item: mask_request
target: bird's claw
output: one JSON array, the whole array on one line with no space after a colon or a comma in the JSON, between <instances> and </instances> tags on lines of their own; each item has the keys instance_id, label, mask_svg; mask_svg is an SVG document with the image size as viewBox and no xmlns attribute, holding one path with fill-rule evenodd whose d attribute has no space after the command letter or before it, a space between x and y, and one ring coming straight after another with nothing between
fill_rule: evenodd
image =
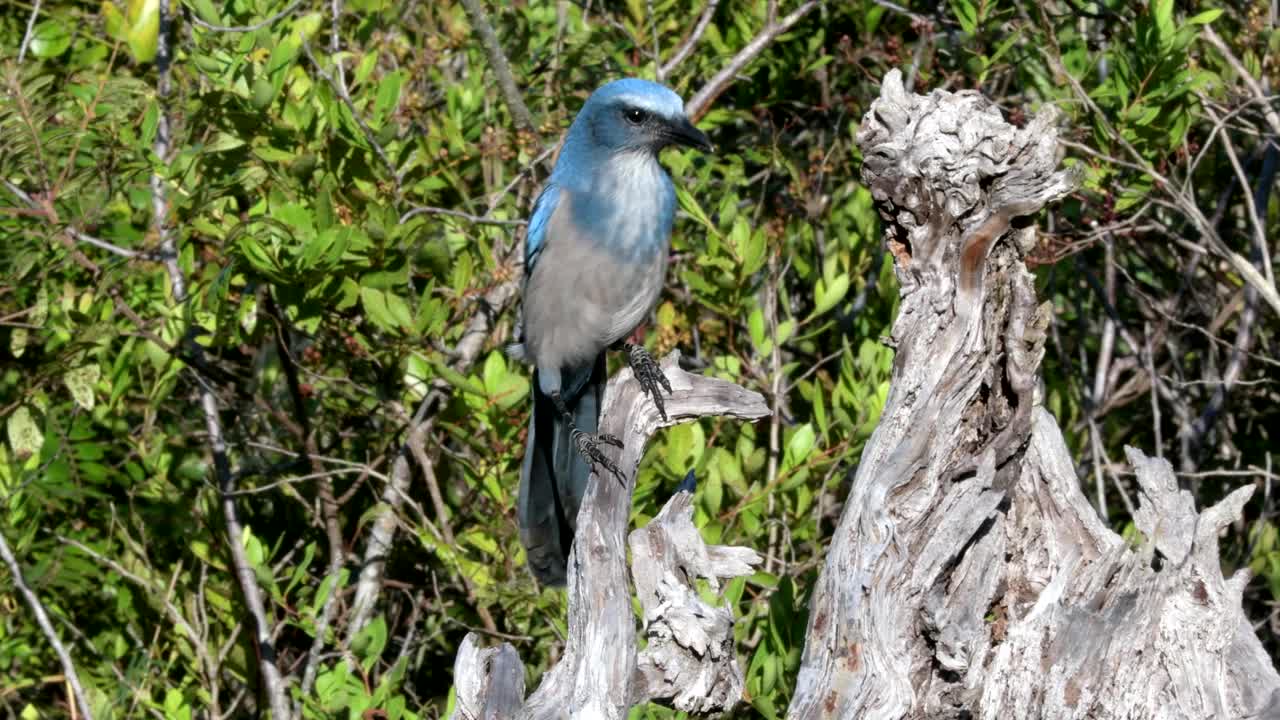
<instances>
[{"instance_id":1,"label":"bird's claw","mask_svg":"<svg viewBox=\"0 0 1280 720\"><path fill-rule=\"evenodd\" d=\"M572 438L577 451L593 465L599 465L610 471L621 483L626 481L615 463L606 456L600 449L600 445L609 445L619 448L623 447L622 441L615 436L603 433L597 434L587 433L575 428L572 432Z\"/></svg>"},{"instance_id":2,"label":"bird's claw","mask_svg":"<svg viewBox=\"0 0 1280 720\"><path fill-rule=\"evenodd\" d=\"M663 421L667 421L668 417L665 408L665 402L660 391L659 386L669 395L673 392L670 384L659 364L647 350L641 345L633 344L628 347L628 362L643 391L651 397Z\"/></svg>"}]
</instances>

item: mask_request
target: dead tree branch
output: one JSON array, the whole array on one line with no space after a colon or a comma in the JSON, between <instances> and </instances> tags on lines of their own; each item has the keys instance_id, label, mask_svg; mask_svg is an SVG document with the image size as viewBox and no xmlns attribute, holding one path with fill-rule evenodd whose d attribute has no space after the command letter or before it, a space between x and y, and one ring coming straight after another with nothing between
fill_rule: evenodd
<instances>
[{"instance_id":1,"label":"dead tree branch","mask_svg":"<svg viewBox=\"0 0 1280 720\"><path fill-rule=\"evenodd\" d=\"M495 32L478 0L463 0L463 5L470 23L480 39L508 109L519 128L536 134L536 124L516 84L508 61Z\"/></svg>"},{"instance_id":2,"label":"dead tree branch","mask_svg":"<svg viewBox=\"0 0 1280 720\"><path fill-rule=\"evenodd\" d=\"M761 558L749 549L705 546L689 521L689 493L679 492L649 527L631 534L635 571L649 639L647 651L637 655L636 628L628 587L624 544L637 468L649 438L660 428L707 415L755 419L769 415L762 396L725 381L680 371L675 352L661 363L674 391L666 404L669 420L663 421L628 369L624 370L607 385L600 431L622 437L624 445L614 460L624 475L621 484L611 475L593 475L578 517L576 535L569 559L569 632L562 661L545 674L539 687L526 701L523 697L523 667L510 645L481 651L469 634L456 659L457 702L453 718L626 718L630 706L650 699L672 698L677 707L702 711L730 709L739 700L743 680L734 655L731 615L701 603L688 583L698 576L712 581L748 573Z\"/></svg>"}]
</instances>

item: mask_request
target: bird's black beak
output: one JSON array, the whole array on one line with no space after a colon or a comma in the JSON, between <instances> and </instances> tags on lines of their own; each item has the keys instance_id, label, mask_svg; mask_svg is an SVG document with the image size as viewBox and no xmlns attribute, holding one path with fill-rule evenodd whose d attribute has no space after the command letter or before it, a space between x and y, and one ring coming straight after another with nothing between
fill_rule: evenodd
<instances>
[{"instance_id":1,"label":"bird's black beak","mask_svg":"<svg viewBox=\"0 0 1280 720\"><path fill-rule=\"evenodd\" d=\"M672 143L696 148L706 152L711 152L713 148L707 135L696 127L686 118L683 117L670 123L667 129L667 138Z\"/></svg>"}]
</instances>

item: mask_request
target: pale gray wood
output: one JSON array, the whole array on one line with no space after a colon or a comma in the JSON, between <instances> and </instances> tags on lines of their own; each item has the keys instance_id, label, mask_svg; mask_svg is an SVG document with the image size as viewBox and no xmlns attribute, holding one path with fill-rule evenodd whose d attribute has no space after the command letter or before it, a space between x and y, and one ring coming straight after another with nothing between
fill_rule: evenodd
<instances>
[{"instance_id":1,"label":"pale gray wood","mask_svg":"<svg viewBox=\"0 0 1280 720\"><path fill-rule=\"evenodd\" d=\"M664 700L677 709L701 715L731 710L742 696L744 677L734 645L732 609L725 602L714 608L701 600L694 582L704 578L712 589L720 590L720 580L751 574L764 559L751 548L707 546L692 521L692 493L679 491L646 527L632 532L628 540L632 551L632 573L643 616L647 647L639 654L637 686L633 691L633 700Z\"/></svg>"},{"instance_id":2,"label":"pale gray wood","mask_svg":"<svg viewBox=\"0 0 1280 720\"><path fill-rule=\"evenodd\" d=\"M454 678L456 697L454 712L450 716L451 720L503 720L514 717L523 703L524 691L524 668L514 648L506 642L491 648L480 648L478 634L468 633L458 651L455 659Z\"/></svg>"},{"instance_id":3,"label":"pale gray wood","mask_svg":"<svg viewBox=\"0 0 1280 720\"><path fill-rule=\"evenodd\" d=\"M1046 108L1023 129L1012 128L977 92L908 94L896 69L888 74L856 137L865 158L863 176L880 208L902 289L902 305L892 333L897 352L891 390L879 425L866 446L810 605L809 631L789 718L917 718L1211 718L1278 717L1280 680L1240 608L1248 570L1222 577L1216 533L1237 517L1252 488L1241 488L1214 507L1198 513L1165 462L1128 449L1141 491L1135 522L1148 540L1133 550L1102 523L1084 497L1056 420L1040 407L1037 386L1050 307L1038 305L1023 258L1034 245L1034 230L1015 227L1076 185L1074 174L1060 170L1055 114Z\"/></svg>"},{"instance_id":4,"label":"pale gray wood","mask_svg":"<svg viewBox=\"0 0 1280 720\"><path fill-rule=\"evenodd\" d=\"M523 670L513 648L503 642L501 651L478 649L478 636L469 633L455 661L455 720L474 720L479 712L495 707L496 717L537 719L568 718L624 719L632 705L655 697L694 702L677 694L653 695L649 681L657 650L647 653L643 662L637 657L636 628L626 563L626 538L636 471L648 440L661 428L701 417L722 416L753 420L770 414L762 396L727 381L688 373L678 368L678 353L671 353L661 363L673 391L665 401L669 420L663 421L627 368L610 380L605 393L600 431L623 439L621 451L605 448L622 472L622 481L607 472L593 474L579 512L574 542L568 561L568 635L562 657L528 698L523 700ZM722 578L749 573L758 556L752 550L705 546L686 515L688 493L678 493L654 522L660 527L642 530L648 540L664 538L672 543L671 552L642 554L645 566L637 571L644 588L655 578L662 578L659 596L672 601L645 614L647 627L655 633L671 632L667 657L675 657L685 648L704 648L707 671L701 673L691 664L684 665L680 678L696 678L721 694L718 701L704 701L699 707L729 707L741 697L742 678L732 648L732 617L722 608L710 610L725 613L708 619L696 617L702 609L680 598L680 587L669 579L688 573L707 578ZM721 675L737 670L736 690L731 677L721 681Z\"/></svg>"}]
</instances>

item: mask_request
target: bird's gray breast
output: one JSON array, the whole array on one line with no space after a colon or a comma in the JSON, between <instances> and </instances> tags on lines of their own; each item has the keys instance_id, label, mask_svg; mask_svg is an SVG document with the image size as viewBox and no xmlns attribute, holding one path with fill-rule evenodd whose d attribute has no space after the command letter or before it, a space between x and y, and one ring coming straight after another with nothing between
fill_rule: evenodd
<instances>
[{"instance_id":1,"label":"bird's gray breast","mask_svg":"<svg viewBox=\"0 0 1280 720\"><path fill-rule=\"evenodd\" d=\"M669 229L646 225L662 220L637 217L632 227L620 217L605 225L575 219L574 204L582 198L568 193L562 196L546 230L545 245L527 280L524 296L524 340L527 353L539 368L584 367L608 346L632 332L652 309L663 287L667 261Z\"/></svg>"}]
</instances>

